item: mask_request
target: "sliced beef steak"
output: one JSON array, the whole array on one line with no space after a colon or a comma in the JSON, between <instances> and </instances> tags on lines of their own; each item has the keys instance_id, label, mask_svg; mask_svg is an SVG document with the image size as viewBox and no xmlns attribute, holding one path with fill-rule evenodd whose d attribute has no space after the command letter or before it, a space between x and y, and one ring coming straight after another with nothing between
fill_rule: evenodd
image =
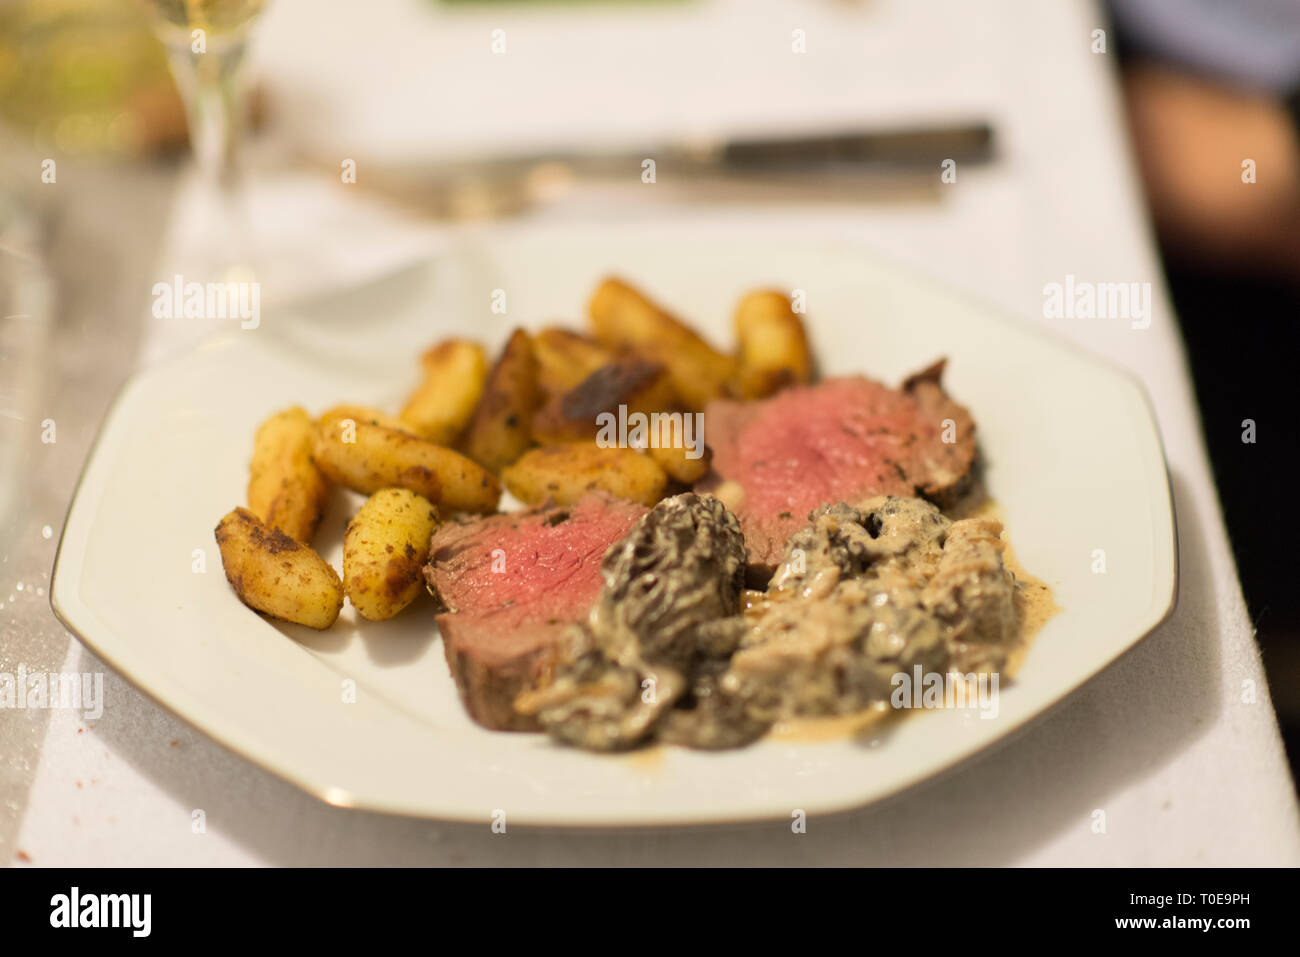
<instances>
[{"instance_id":1,"label":"sliced beef steak","mask_svg":"<svg viewBox=\"0 0 1300 957\"><path fill-rule=\"evenodd\" d=\"M537 730L536 719L516 713L512 702L520 692L534 688L545 674L566 626L585 616L601 590L600 561L611 544L623 538L646 511L645 507L592 494L572 506L543 508L446 524L434 533L425 578L448 610L437 618L448 664L468 713L480 725L497 730Z\"/></svg>"},{"instance_id":2,"label":"sliced beef steak","mask_svg":"<svg viewBox=\"0 0 1300 957\"><path fill-rule=\"evenodd\" d=\"M705 437L713 452L713 472L695 487L718 495L737 513L744 536L751 568L760 579L780 563L788 537L807 523L809 513L820 505L841 502L855 504L875 495L921 496L945 506L967 489L975 456L974 423L967 411L944 394L939 382L943 367L942 360L910 378L897 390L862 377L830 379L817 385L791 388L760 402L714 401L706 408ZM945 420L952 420L945 437Z\"/></svg>"}]
</instances>

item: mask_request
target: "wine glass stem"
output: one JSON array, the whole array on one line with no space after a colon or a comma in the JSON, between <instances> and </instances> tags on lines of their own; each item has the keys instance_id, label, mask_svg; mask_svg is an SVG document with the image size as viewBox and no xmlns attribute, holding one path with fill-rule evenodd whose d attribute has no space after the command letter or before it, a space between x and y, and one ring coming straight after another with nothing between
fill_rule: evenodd
<instances>
[{"instance_id":1,"label":"wine glass stem","mask_svg":"<svg viewBox=\"0 0 1300 957\"><path fill-rule=\"evenodd\" d=\"M237 159L241 116L238 81L240 67L246 48L243 35L209 38L206 52L198 52L183 43L167 43L168 54L185 109L196 167L187 201L189 238L180 241L174 256L180 266L188 263L187 270L218 279L252 276L256 269L252 245L250 213Z\"/></svg>"},{"instance_id":2,"label":"wine glass stem","mask_svg":"<svg viewBox=\"0 0 1300 957\"><path fill-rule=\"evenodd\" d=\"M200 173L209 186L222 194L235 190L238 174L236 159L240 120L237 78L245 50L243 39L226 39L219 48L197 53L189 46L168 45L168 54L184 105L193 150Z\"/></svg>"}]
</instances>

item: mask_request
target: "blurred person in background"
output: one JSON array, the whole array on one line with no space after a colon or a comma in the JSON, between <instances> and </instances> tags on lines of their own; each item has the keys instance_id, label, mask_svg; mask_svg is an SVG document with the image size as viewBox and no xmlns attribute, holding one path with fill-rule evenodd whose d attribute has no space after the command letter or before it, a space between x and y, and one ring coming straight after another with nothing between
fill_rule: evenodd
<instances>
[{"instance_id":1,"label":"blurred person in background","mask_svg":"<svg viewBox=\"0 0 1300 957\"><path fill-rule=\"evenodd\" d=\"M1258 634L1293 767L1300 769L1300 602L1292 579L1299 564L1278 512L1288 506L1293 488L1288 469L1300 460L1292 377L1300 336L1300 21L1300 0L1109 0L1123 64L1124 92L1134 146L1192 367L1207 442L1247 602Z\"/></svg>"}]
</instances>

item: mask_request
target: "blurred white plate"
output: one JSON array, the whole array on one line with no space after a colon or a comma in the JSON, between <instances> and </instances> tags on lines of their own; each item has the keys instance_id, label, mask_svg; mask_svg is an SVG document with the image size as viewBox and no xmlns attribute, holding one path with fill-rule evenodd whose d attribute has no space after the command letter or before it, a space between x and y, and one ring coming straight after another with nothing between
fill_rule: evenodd
<instances>
[{"instance_id":1,"label":"blurred white plate","mask_svg":"<svg viewBox=\"0 0 1300 957\"><path fill-rule=\"evenodd\" d=\"M1022 726L1125 652L1166 617L1175 599L1175 528L1160 438L1143 391L1132 378L1062 342L882 263L862 248L737 230L640 227L486 232L454 256L287 315L265 314L258 330L233 330L185 357L134 378L113 406L83 475L60 545L51 595L56 614L97 654L154 699L245 758L335 805L483 823L502 810L511 824L638 825L776 818L850 808L882 798L955 764ZM211 531L220 517L244 499L253 430L271 411L298 402L316 412L343 400L394 407L414 381L417 353L428 341L452 333L501 341L511 326L578 319L594 282L613 270L643 285L722 343L729 335L729 310L741 291L762 284L805 289L814 344L827 373L865 373L892 382L943 354L950 358L946 386L976 417L989 490L1005 512L1012 541L1025 568L1050 583L1063 610L1039 634L1015 683L1003 688L996 719L956 710L912 714L871 737L813 742L770 740L726 754L664 749L632 756L599 756L554 746L542 736L482 731L464 716L449 677L428 604L423 598L390 623L358 625L349 606L333 629L323 634L261 618L239 603L225 581ZM341 493L316 541L339 568L343 525L357 499ZM507 315L491 312L493 290L506 291ZM1093 574L1095 549L1105 550L1108 573ZM355 681L356 703L344 703L343 686Z\"/></svg>"}]
</instances>

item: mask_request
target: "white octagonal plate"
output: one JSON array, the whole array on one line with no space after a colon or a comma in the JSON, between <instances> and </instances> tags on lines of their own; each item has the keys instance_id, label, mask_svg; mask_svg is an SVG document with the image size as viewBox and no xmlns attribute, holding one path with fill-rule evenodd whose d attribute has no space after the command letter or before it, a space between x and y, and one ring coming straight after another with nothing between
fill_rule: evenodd
<instances>
[{"instance_id":1,"label":"white octagonal plate","mask_svg":"<svg viewBox=\"0 0 1300 957\"><path fill-rule=\"evenodd\" d=\"M481 823L503 809L512 824L583 826L701 823L835 811L872 802L946 769L1025 724L1125 652L1168 616L1176 593L1176 531L1160 439L1146 397L1133 378L1047 335L897 270L860 247L748 231L665 227L489 231L436 261L342 296L263 317L259 329L231 332L130 381L111 410L86 468L64 529L51 594L56 614L99 656L155 700L240 755L335 805ZM917 713L864 736L821 741L768 738L746 749L713 754L666 748L629 756L600 756L555 746L542 736L488 732L469 722L456 699L428 602L422 599L389 623L358 625L350 606L326 633L266 620L241 605L224 580L212 533L218 518L244 499L253 430L271 411L297 402L316 412L345 400L394 408L415 381L418 350L442 335L461 334L501 343L512 324L580 323L587 294L610 271L626 276L690 319L719 343L729 341L730 311L741 292L758 285L805 289L815 348L826 374L863 373L893 383L939 356L950 357L945 386L976 418L988 490L1003 510L1012 542L1024 567L1050 584L1062 611L1039 633L1015 682L1003 687L995 719L956 709ZM358 499L340 492L316 539L324 555L339 568L343 523ZM1092 551L1104 546L1112 574L1092 574ZM491 311L493 289L506 291L507 315ZM344 701L345 681L355 682L356 702ZM194 571L196 549L204 552L207 572Z\"/></svg>"}]
</instances>

